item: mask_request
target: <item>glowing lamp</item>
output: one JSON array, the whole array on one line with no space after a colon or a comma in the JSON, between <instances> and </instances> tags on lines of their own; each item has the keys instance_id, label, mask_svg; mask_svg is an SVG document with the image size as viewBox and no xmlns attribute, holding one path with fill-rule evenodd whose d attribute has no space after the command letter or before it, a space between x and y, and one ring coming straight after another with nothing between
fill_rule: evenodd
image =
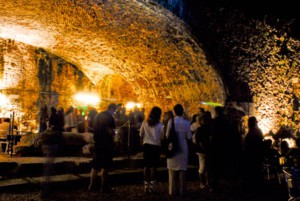
<instances>
[{"instance_id":1,"label":"glowing lamp","mask_svg":"<svg viewBox=\"0 0 300 201\"><path fill-rule=\"evenodd\" d=\"M97 94L87 93L81 92L74 95L75 100L79 103L85 105L90 105L95 106L99 104L100 100L100 99Z\"/></svg>"},{"instance_id":2,"label":"glowing lamp","mask_svg":"<svg viewBox=\"0 0 300 201\"><path fill-rule=\"evenodd\" d=\"M135 103L133 102L128 102L125 106L127 110L131 110L135 107Z\"/></svg>"}]
</instances>

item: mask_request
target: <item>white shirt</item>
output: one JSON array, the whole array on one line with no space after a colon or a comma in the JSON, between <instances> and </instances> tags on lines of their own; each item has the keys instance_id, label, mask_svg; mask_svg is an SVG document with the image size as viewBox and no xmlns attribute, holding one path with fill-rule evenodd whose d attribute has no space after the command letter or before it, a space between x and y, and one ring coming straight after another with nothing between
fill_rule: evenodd
<instances>
[{"instance_id":1,"label":"white shirt","mask_svg":"<svg viewBox=\"0 0 300 201\"><path fill-rule=\"evenodd\" d=\"M150 127L147 121L144 121L140 129L140 135L143 139L143 144L149 144L154 145L161 146L161 141L163 140L164 136L164 130L163 125L160 121L157 125Z\"/></svg>"},{"instance_id":2,"label":"white shirt","mask_svg":"<svg viewBox=\"0 0 300 201\"><path fill-rule=\"evenodd\" d=\"M188 148L187 139L191 140L192 136L190 128L190 122L182 117L177 116L174 118L175 130L178 138L180 150L180 153L178 153L174 156L172 158L168 158L167 161L167 168L173 170L177 171L180 170L187 170L188 166ZM169 136L171 126L172 122L172 118L168 123L167 127L166 136Z\"/></svg>"}]
</instances>

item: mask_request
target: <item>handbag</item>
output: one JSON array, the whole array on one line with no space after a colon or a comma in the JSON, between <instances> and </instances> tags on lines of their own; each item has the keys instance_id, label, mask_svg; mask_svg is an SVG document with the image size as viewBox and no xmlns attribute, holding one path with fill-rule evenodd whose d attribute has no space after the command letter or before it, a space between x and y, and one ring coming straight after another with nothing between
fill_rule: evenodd
<instances>
[{"instance_id":1,"label":"handbag","mask_svg":"<svg viewBox=\"0 0 300 201\"><path fill-rule=\"evenodd\" d=\"M172 121L172 122L169 135L166 139L165 150L165 154L167 158L171 158L177 154L178 152L179 154L179 147L178 140L175 129L174 120L173 118Z\"/></svg>"}]
</instances>

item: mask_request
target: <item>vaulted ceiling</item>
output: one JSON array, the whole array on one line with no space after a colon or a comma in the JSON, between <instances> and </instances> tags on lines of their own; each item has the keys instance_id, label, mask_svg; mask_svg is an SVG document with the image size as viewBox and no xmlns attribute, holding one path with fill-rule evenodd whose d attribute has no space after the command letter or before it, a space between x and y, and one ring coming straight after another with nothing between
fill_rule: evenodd
<instances>
[{"instance_id":1,"label":"vaulted ceiling","mask_svg":"<svg viewBox=\"0 0 300 201\"><path fill-rule=\"evenodd\" d=\"M196 42L186 26L181 20L165 9L156 4L141 0L50 0L0 0L0 38L14 40L34 46L39 47L72 63L82 70L91 81L96 84L106 76L117 74L130 83L143 100L150 99L159 101L164 100L166 96L171 96L176 101L194 101L207 100L221 102L225 100L225 90L220 77L212 65L207 62L206 56L199 43Z\"/></svg>"}]
</instances>

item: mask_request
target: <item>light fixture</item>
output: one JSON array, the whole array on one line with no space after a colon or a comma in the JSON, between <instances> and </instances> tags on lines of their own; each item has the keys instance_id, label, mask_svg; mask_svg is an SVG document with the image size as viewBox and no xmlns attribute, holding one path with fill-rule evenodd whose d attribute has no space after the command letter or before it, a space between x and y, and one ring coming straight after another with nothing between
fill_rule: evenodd
<instances>
[{"instance_id":1,"label":"light fixture","mask_svg":"<svg viewBox=\"0 0 300 201\"><path fill-rule=\"evenodd\" d=\"M137 103L130 101L131 102L127 102L125 106L125 107L127 110L131 110L136 107L138 108L142 108L142 104L141 103Z\"/></svg>"},{"instance_id":2,"label":"light fixture","mask_svg":"<svg viewBox=\"0 0 300 201\"><path fill-rule=\"evenodd\" d=\"M86 105L97 106L99 104L100 100L99 96L97 95L99 94L84 92L80 92L76 94L75 93L74 97L76 101L77 101L79 105Z\"/></svg>"}]
</instances>

